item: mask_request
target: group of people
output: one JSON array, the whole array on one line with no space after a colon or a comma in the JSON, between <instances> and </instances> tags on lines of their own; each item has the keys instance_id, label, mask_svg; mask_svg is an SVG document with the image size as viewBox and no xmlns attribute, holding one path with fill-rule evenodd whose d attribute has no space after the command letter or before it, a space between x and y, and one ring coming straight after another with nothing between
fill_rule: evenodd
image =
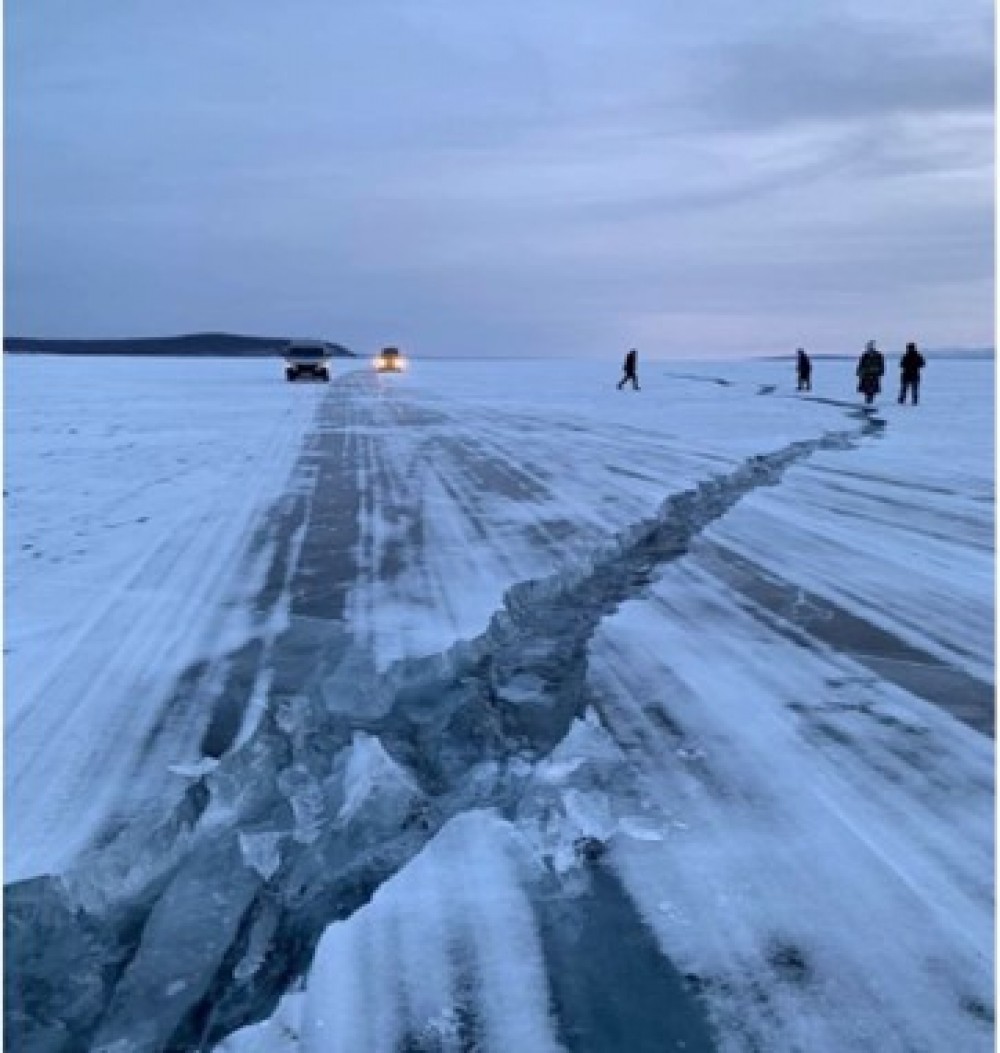
<instances>
[{"instance_id":1,"label":"group of people","mask_svg":"<svg viewBox=\"0 0 1000 1053\"><path fill-rule=\"evenodd\" d=\"M866 404L871 404L881 389L881 379L885 372L885 361L874 340L869 340L856 368L858 380L858 392L864 395ZM909 342L900 361L901 378L898 402L904 404L908 394L913 405L918 404L921 371L926 361L919 352L915 343ZM637 349L631 348L626 354L623 365L623 375L616 387L620 390L630 382L634 390L640 390L637 375ZM797 348L797 367L798 391L811 391L812 362L803 348Z\"/></svg>"},{"instance_id":2,"label":"group of people","mask_svg":"<svg viewBox=\"0 0 1000 1053\"><path fill-rule=\"evenodd\" d=\"M881 379L885 372L885 361L874 340L869 340L857 364L858 392L864 395L866 404L871 404L881 389ZM918 404L921 370L926 364L915 343L909 342L900 361L901 378L898 403L905 404L908 394L913 405ZM812 363L803 348L798 348L797 353L797 368L798 390L811 391Z\"/></svg>"}]
</instances>

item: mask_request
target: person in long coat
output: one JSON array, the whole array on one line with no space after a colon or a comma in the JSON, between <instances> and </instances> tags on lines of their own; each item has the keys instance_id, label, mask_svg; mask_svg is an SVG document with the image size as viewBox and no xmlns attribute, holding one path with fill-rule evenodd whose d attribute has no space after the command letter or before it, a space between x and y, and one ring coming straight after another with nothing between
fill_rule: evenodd
<instances>
[{"instance_id":1,"label":"person in long coat","mask_svg":"<svg viewBox=\"0 0 1000 1053\"><path fill-rule=\"evenodd\" d=\"M859 360L856 372L858 379L858 391L865 395L865 404L871 404L881 389L881 378L885 372L884 358L877 348L874 340L868 340L866 348Z\"/></svg>"},{"instance_id":2,"label":"person in long coat","mask_svg":"<svg viewBox=\"0 0 1000 1053\"><path fill-rule=\"evenodd\" d=\"M796 365L798 385L796 390L803 391L801 390L811 391L811 372L812 368L810 359L803 348L797 348L797 361Z\"/></svg>"}]
</instances>

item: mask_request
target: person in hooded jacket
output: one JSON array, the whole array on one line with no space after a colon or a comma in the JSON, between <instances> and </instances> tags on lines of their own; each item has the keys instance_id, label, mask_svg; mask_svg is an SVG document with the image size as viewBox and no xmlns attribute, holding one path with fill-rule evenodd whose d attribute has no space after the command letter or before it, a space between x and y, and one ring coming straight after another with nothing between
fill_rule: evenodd
<instances>
[{"instance_id":1,"label":"person in hooded jacket","mask_svg":"<svg viewBox=\"0 0 1000 1053\"><path fill-rule=\"evenodd\" d=\"M885 370L883 355L878 351L874 340L869 340L857 366L856 373L858 377L858 391L864 394L866 404L871 404L881 389L880 382Z\"/></svg>"},{"instance_id":2,"label":"person in hooded jacket","mask_svg":"<svg viewBox=\"0 0 1000 1053\"><path fill-rule=\"evenodd\" d=\"M920 371L925 366L925 359L919 352L915 343L911 342L906 345L905 354L900 358L901 384L898 402L904 405L908 391L911 395L912 404L917 406L918 402L921 375Z\"/></svg>"}]
</instances>

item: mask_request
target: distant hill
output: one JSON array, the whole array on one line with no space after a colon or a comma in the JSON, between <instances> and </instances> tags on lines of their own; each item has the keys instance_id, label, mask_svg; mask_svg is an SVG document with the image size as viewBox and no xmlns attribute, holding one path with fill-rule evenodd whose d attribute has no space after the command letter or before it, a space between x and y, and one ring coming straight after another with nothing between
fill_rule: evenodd
<instances>
[{"instance_id":1,"label":"distant hill","mask_svg":"<svg viewBox=\"0 0 1000 1053\"><path fill-rule=\"evenodd\" d=\"M171 337L108 339L50 339L11 337L2 339L4 354L51 355L94 355L204 357L270 357L280 354L289 338L246 336L222 333L205 333ZM334 357L355 357L352 351L334 342L328 342Z\"/></svg>"}]
</instances>

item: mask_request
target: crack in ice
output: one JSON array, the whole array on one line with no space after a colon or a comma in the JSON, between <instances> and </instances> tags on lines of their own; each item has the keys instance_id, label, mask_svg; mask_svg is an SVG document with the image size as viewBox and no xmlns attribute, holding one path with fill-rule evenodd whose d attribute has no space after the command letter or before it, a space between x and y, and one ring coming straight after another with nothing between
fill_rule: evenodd
<instances>
[{"instance_id":1,"label":"crack in ice","mask_svg":"<svg viewBox=\"0 0 1000 1053\"><path fill-rule=\"evenodd\" d=\"M311 675L309 692L267 707L248 741L222 756L210 770L191 769L192 781L177 810L149 831L133 826L112 837L62 877L37 878L8 887L5 916L8 952L18 964L10 983L6 1011L10 1040L39 1051L95 1050L101 1053L207 1049L237 1028L270 1014L282 993L305 971L322 931L358 910L452 818L472 808L491 807L524 814L523 792L535 769L566 738L575 720L596 703L587 686L587 646L601 621L645 589L668 563L683 556L694 538L756 488L777 485L785 471L820 449L844 449L879 425L866 414L863 428L791 444L665 500L657 514L628 528L574 570L512 586L483 634L429 658L401 660L380 676L378 688L391 702L377 718L359 719L325 704L320 683Z\"/></svg>"}]
</instances>

